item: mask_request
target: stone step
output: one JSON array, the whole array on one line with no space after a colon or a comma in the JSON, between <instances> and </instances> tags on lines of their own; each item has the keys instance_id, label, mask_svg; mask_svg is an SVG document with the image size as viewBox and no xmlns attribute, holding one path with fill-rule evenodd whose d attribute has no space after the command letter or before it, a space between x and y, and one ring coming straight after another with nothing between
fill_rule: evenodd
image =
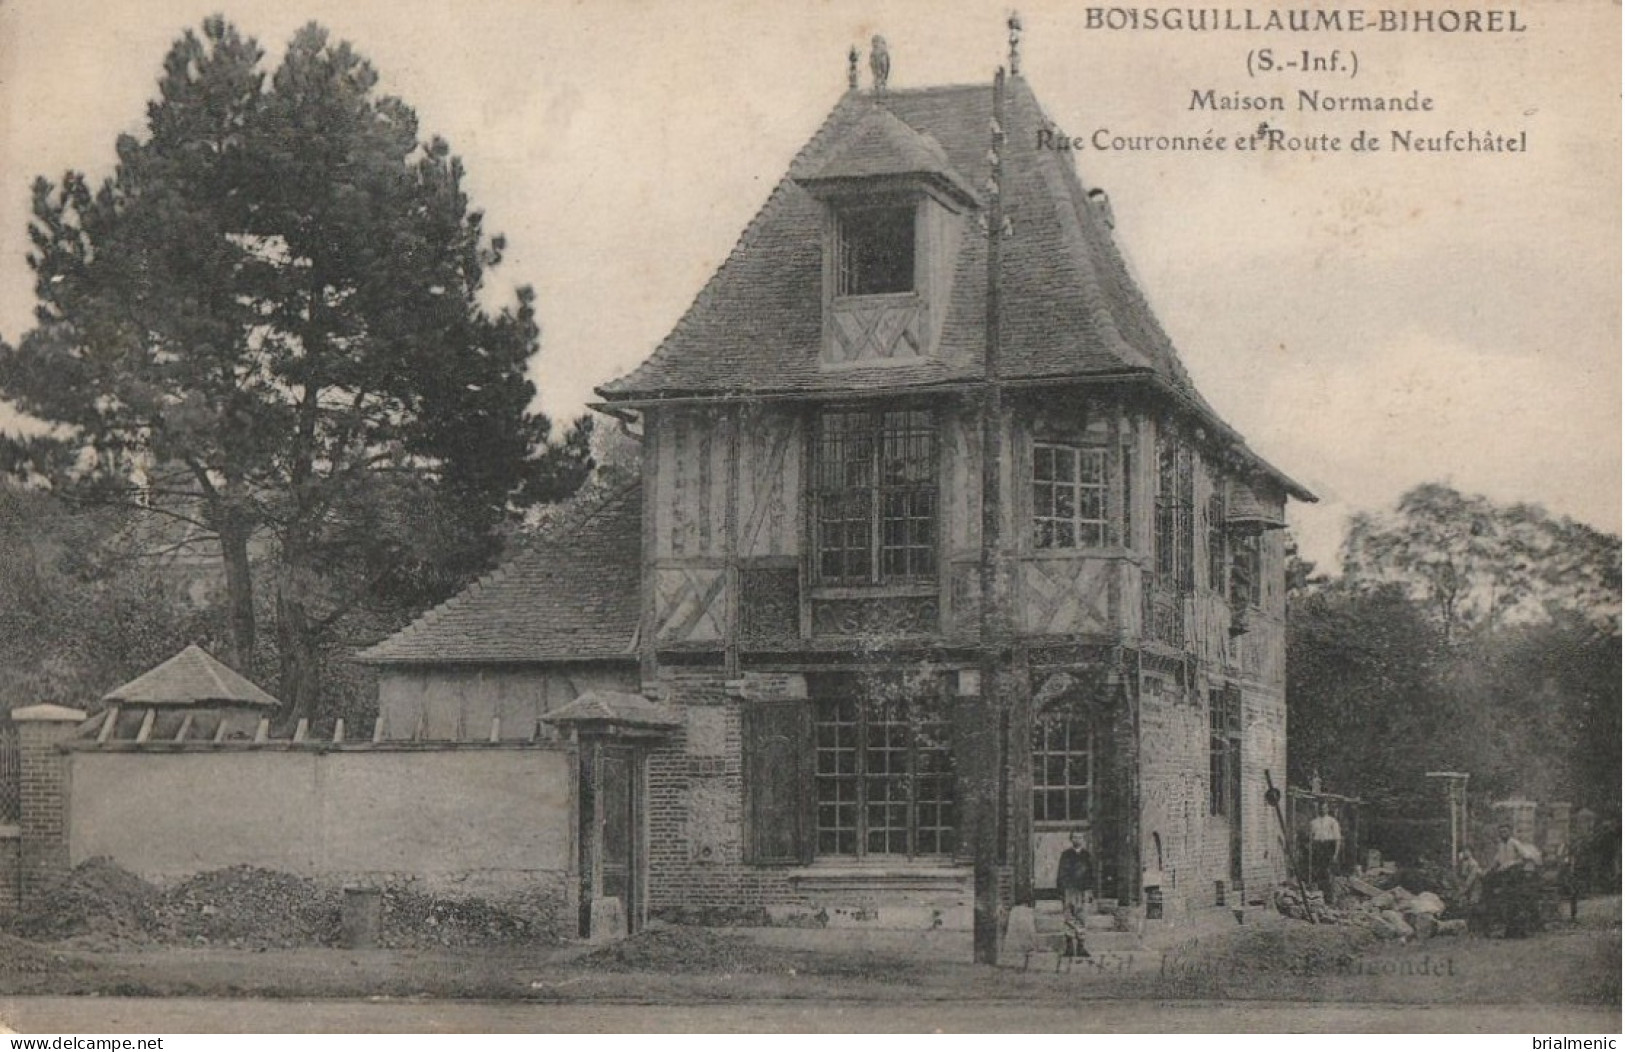
<instances>
[{"instance_id":1,"label":"stone step","mask_svg":"<svg viewBox=\"0 0 1625 1052\"><path fill-rule=\"evenodd\" d=\"M1092 953L1098 950L1133 950L1143 948L1143 944L1138 932L1090 931L1085 934L1085 946ZM1058 951L1064 948L1066 939L1065 933L1052 933L1040 931L1030 939L1031 944L1050 950Z\"/></svg>"},{"instance_id":2,"label":"stone step","mask_svg":"<svg viewBox=\"0 0 1625 1052\"><path fill-rule=\"evenodd\" d=\"M1007 949L1001 960L1001 965L1036 972L1058 972L1085 979L1137 974L1154 973L1164 966L1161 953L1139 949L1110 949L1092 950L1089 958L1078 957L1068 958L1054 951L1041 949L1030 952L1012 952Z\"/></svg>"},{"instance_id":3,"label":"stone step","mask_svg":"<svg viewBox=\"0 0 1625 1052\"><path fill-rule=\"evenodd\" d=\"M1034 922L1039 932L1060 932L1066 930L1067 925L1064 916L1058 914L1034 913ZM1111 932L1117 930L1117 922L1115 917L1109 914L1090 914L1085 917L1085 928L1089 931Z\"/></svg>"}]
</instances>

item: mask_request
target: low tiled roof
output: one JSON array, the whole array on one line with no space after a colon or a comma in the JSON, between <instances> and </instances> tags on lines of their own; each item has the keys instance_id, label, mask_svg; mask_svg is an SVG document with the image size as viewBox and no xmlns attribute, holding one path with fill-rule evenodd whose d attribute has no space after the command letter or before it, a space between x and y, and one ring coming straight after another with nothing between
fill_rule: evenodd
<instances>
[{"instance_id":1,"label":"low tiled roof","mask_svg":"<svg viewBox=\"0 0 1625 1052\"><path fill-rule=\"evenodd\" d=\"M633 658L640 615L641 491L635 484L612 494L582 519L553 528L517 556L394 635L359 653L356 660L377 665L486 663L505 664Z\"/></svg>"},{"instance_id":2,"label":"low tiled roof","mask_svg":"<svg viewBox=\"0 0 1625 1052\"><path fill-rule=\"evenodd\" d=\"M280 705L277 699L193 644L188 646L178 654L106 695L103 699L109 703L175 706L241 705L274 708Z\"/></svg>"},{"instance_id":3,"label":"low tiled roof","mask_svg":"<svg viewBox=\"0 0 1625 1052\"><path fill-rule=\"evenodd\" d=\"M983 379L988 248L982 235L961 238L937 356L905 365L829 370L819 368L823 318L823 207L806 184L857 173L890 174L946 161L953 184L981 192L990 183L993 88L981 85L846 94L794 161L730 254L654 354L632 372L598 389L611 402L674 398L921 389ZM1076 378L1145 378L1169 393L1234 441L1239 451L1300 498L1313 496L1251 453L1196 391L1175 349L1131 276L1101 209L1089 204L1069 153L1038 147L1039 130L1055 128L1022 77L1007 80L1002 200L1010 225L1005 241L1001 285L1001 376L1010 381ZM912 140L896 129L899 123L917 134Z\"/></svg>"},{"instance_id":4,"label":"low tiled roof","mask_svg":"<svg viewBox=\"0 0 1625 1052\"><path fill-rule=\"evenodd\" d=\"M546 722L562 723L603 722L645 727L674 727L682 725L682 719L675 710L636 694L603 690L591 690L579 696L567 704L540 717Z\"/></svg>"}]
</instances>

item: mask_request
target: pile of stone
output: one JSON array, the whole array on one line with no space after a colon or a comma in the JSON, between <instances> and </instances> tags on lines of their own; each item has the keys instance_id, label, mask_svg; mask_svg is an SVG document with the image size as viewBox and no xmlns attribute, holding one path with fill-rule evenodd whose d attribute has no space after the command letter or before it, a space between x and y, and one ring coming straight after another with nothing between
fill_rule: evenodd
<instances>
[{"instance_id":1,"label":"pile of stone","mask_svg":"<svg viewBox=\"0 0 1625 1052\"><path fill-rule=\"evenodd\" d=\"M480 898L446 899L398 886L387 886L382 889L380 945L392 948L422 948L530 944L557 941L551 924L545 920L523 915Z\"/></svg>"},{"instance_id":2,"label":"pile of stone","mask_svg":"<svg viewBox=\"0 0 1625 1052\"><path fill-rule=\"evenodd\" d=\"M1432 891L1413 893L1401 886L1385 888L1358 877L1336 878L1337 901L1329 905L1320 889L1301 891L1296 884L1282 884L1272 891L1272 904L1278 912L1292 918L1322 924L1358 926L1382 938L1405 940L1430 938L1435 935L1458 935L1466 933L1466 921L1462 919L1445 919L1446 903Z\"/></svg>"},{"instance_id":3,"label":"pile of stone","mask_svg":"<svg viewBox=\"0 0 1625 1052\"><path fill-rule=\"evenodd\" d=\"M202 873L163 890L148 920L148 929L162 942L264 949L332 944L336 939L340 903L336 893L297 875L245 865Z\"/></svg>"},{"instance_id":4,"label":"pile of stone","mask_svg":"<svg viewBox=\"0 0 1625 1052\"><path fill-rule=\"evenodd\" d=\"M54 941L74 939L95 945L137 943L150 940L147 924L159 896L157 888L105 858L93 858L74 868L67 877L37 897L31 897L23 911L13 920L12 932L29 940Z\"/></svg>"},{"instance_id":5,"label":"pile of stone","mask_svg":"<svg viewBox=\"0 0 1625 1052\"><path fill-rule=\"evenodd\" d=\"M255 950L337 945L341 938L342 892L294 874L244 865L201 873L166 887L156 886L105 858L84 862L44 894L30 900L10 926L14 934L30 940L71 943L90 950L113 950L150 945L214 946ZM400 949L555 942L553 918L516 910L475 897L445 898L388 882L381 889L382 906L378 945Z\"/></svg>"}]
</instances>

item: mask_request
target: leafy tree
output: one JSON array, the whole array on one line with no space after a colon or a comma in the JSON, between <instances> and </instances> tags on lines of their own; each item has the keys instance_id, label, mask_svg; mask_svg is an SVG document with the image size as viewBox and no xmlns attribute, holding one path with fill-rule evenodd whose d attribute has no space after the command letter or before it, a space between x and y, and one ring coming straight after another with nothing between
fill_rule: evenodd
<instances>
[{"instance_id":1,"label":"leafy tree","mask_svg":"<svg viewBox=\"0 0 1625 1052\"><path fill-rule=\"evenodd\" d=\"M590 428L584 419L555 443L548 418L528 410L536 394L525 373L540 339L530 290L499 311L486 308L485 276L502 261L503 240L486 235L462 188L463 168L442 139L421 137L411 108L377 91L377 74L363 58L312 23L298 32L268 83L259 46L217 16L178 40L167 56L144 139L120 137L118 171L93 192L82 174L35 182L31 264L36 276L37 324L14 349L0 346L0 396L71 433L75 488L162 516L218 544L224 567L234 661L245 668L256 650L255 552L268 557L282 695L292 717L311 713L319 696L321 655L346 617L370 604L431 602L492 557L497 527L525 507L570 494L590 472Z\"/></svg>"},{"instance_id":2,"label":"leafy tree","mask_svg":"<svg viewBox=\"0 0 1625 1052\"><path fill-rule=\"evenodd\" d=\"M1515 794L1542 800L1568 799L1610 812L1619 807L1620 664L1619 539L1529 505L1501 505L1436 484L1410 490L1391 514L1356 516L1344 545L1344 575L1335 581L1317 577L1301 560L1289 564L1288 696L1293 776L1301 781L1319 772L1330 787L1359 794L1390 818L1438 813L1439 789L1422 780L1426 770L1465 770L1480 801Z\"/></svg>"},{"instance_id":3,"label":"leafy tree","mask_svg":"<svg viewBox=\"0 0 1625 1052\"><path fill-rule=\"evenodd\" d=\"M1500 505L1482 496L1466 495L1442 484L1428 482L1403 494L1394 513L1353 516L1343 549L1345 577L1353 581L1398 583L1412 596L1426 603L1448 640L1457 639L1464 630L1491 629L1504 622L1542 619L1550 608L1575 610L1618 632L1620 608L1621 568L1619 539L1566 518L1555 518L1537 504Z\"/></svg>"}]
</instances>

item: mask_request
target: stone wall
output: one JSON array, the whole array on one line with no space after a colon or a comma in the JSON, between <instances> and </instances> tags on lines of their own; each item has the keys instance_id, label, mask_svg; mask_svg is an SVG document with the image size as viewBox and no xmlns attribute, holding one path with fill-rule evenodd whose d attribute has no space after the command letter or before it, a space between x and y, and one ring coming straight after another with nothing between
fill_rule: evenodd
<instances>
[{"instance_id":1,"label":"stone wall","mask_svg":"<svg viewBox=\"0 0 1625 1052\"><path fill-rule=\"evenodd\" d=\"M261 744L37 742L24 722L23 882L24 901L88 858L105 856L144 878L161 883L232 865L250 865L307 876L328 884L411 881L425 891L456 898L478 897L522 908L528 914L571 917L576 897L575 751L558 743L331 744L276 741Z\"/></svg>"}]
</instances>

